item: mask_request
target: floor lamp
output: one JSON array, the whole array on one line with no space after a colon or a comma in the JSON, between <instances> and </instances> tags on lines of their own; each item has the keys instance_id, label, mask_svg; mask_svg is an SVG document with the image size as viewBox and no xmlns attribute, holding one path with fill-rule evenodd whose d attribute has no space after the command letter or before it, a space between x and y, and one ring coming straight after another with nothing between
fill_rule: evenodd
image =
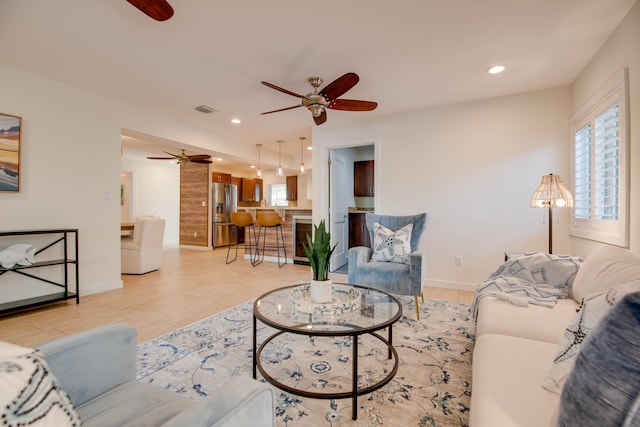
<instances>
[{"instance_id":1,"label":"floor lamp","mask_svg":"<svg viewBox=\"0 0 640 427\"><path fill-rule=\"evenodd\" d=\"M548 208L549 232L548 231L549 241L549 253L552 254L552 247L553 207L573 207L573 198L570 192L565 186L558 175L549 174L543 176L540 184L536 189L531 199L531 208Z\"/></svg>"}]
</instances>

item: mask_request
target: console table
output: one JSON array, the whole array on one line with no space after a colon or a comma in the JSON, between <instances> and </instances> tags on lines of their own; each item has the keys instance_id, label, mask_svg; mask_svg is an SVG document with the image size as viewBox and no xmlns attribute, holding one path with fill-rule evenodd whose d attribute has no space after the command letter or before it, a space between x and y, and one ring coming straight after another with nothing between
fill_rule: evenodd
<instances>
[{"instance_id":1,"label":"console table","mask_svg":"<svg viewBox=\"0 0 640 427\"><path fill-rule=\"evenodd\" d=\"M78 229L49 229L40 230L0 232L0 250L17 243L25 243L33 245L36 249L34 263L26 266L17 264L9 268L0 267L0 313L4 313L74 298L79 305Z\"/></svg>"}]
</instances>

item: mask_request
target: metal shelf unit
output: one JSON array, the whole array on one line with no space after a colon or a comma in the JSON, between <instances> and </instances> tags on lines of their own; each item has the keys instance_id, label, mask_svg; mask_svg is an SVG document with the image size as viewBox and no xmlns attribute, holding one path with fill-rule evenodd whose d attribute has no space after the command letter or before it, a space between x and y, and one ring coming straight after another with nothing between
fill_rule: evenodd
<instances>
[{"instance_id":1,"label":"metal shelf unit","mask_svg":"<svg viewBox=\"0 0 640 427\"><path fill-rule=\"evenodd\" d=\"M17 264L9 268L0 267L0 280L8 273L16 274L40 282L44 282L57 288L56 292L0 303L0 314L24 309L46 304L73 299L79 304L79 275L78 252L78 229L50 229L42 230L0 232L0 248L4 247L3 241L10 241L23 236L28 241L30 236L39 236L34 244L37 249L35 253L36 257L49 249L56 250L62 257L35 262L31 265L25 266ZM61 265L62 270L60 280L54 280L36 275L37 269L45 269L54 268ZM76 284L70 288L70 284Z\"/></svg>"}]
</instances>

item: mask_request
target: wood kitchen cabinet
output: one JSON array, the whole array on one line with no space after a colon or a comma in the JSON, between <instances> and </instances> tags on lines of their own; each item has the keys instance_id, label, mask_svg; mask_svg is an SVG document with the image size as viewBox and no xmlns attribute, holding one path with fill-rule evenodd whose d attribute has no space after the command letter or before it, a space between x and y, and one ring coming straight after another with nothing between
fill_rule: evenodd
<instances>
[{"instance_id":1,"label":"wood kitchen cabinet","mask_svg":"<svg viewBox=\"0 0 640 427\"><path fill-rule=\"evenodd\" d=\"M297 201L298 199L298 187L297 183L298 181L298 177L294 175L295 176L287 176L286 179L286 185L287 201Z\"/></svg>"},{"instance_id":2,"label":"wood kitchen cabinet","mask_svg":"<svg viewBox=\"0 0 640 427\"><path fill-rule=\"evenodd\" d=\"M259 178L242 178L241 180L242 182L240 191L240 201L258 202L263 199L263 179Z\"/></svg>"},{"instance_id":3,"label":"wood kitchen cabinet","mask_svg":"<svg viewBox=\"0 0 640 427\"><path fill-rule=\"evenodd\" d=\"M241 196L240 201L255 201L255 189L256 179L250 178L242 178L242 185Z\"/></svg>"},{"instance_id":4,"label":"wood kitchen cabinet","mask_svg":"<svg viewBox=\"0 0 640 427\"><path fill-rule=\"evenodd\" d=\"M231 183L232 179L231 174L219 172L212 172L212 182Z\"/></svg>"},{"instance_id":5,"label":"wood kitchen cabinet","mask_svg":"<svg viewBox=\"0 0 640 427\"><path fill-rule=\"evenodd\" d=\"M349 220L348 224L349 228L349 248L361 246L371 247L370 240L370 236L366 224L366 213L360 212L350 212L348 216Z\"/></svg>"},{"instance_id":6,"label":"wood kitchen cabinet","mask_svg":"<svg viewBox=\"0 0 640 427\"><path fill-rule=\"evenodd\" d=\"M232 175L231 180L231 184L235 184L237 188L238 195L239 197L241 196L242 182L242 178L238 177L233 177Z\"/></svg>"},{"instance_id":7,"label":"wood kitchen cabinet","mask_svg":"<svg viewBox=\"0 0 640 427\"><path fill-rule=\"evenodd\" d=\"M354 162L354 197L374 197L374 160L369 160L367 161L358 161Z\"/></svg>"}]
</instances>

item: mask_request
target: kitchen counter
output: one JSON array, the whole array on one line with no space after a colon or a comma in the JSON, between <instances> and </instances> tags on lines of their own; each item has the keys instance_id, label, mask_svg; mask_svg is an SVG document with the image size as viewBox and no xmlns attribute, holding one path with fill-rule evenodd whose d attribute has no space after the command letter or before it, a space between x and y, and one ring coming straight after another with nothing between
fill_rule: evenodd
<instances>
[{"instance_id":1,"label":"kitchen counter","mask_svg":"<svg viewBox=\"0 0 640 427\"><path fill-rule=\"evenodd\" d=\"M281 218L283 235L287 254L287 258L289 263L293 262L293 247L292 224L293 216L303 215L308 216L312 216L312 209L308 208L277 206L268 207L238 207L237 210L249 212L253 217L255 222L257 211L274 210L278 213ZM274 248L276 243L275 233L271 231L266 234L266 246ZM265 260L277 260L277 250L268 248L265 252L266 257Z\"/></svg>"}]
</instances>

